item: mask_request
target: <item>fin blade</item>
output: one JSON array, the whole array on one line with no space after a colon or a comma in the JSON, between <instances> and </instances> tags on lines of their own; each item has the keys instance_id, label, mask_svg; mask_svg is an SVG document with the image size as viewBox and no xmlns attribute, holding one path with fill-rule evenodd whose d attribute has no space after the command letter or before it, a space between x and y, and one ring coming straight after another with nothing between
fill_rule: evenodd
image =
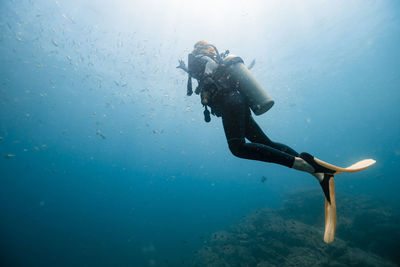
<instances>
[{"instance_id":1,"label":"fin blade","mask_svg":"<svg viewBox=\"0 0 400 267\"><path fill-rule=\"evenodd\" d=\"M325 203L325 223L324 242L327 243L332 243L334 240L336 230L337 218L336 210L335 193L334 181L334 177L332 177L329 181L330 200L330 204L326 198Z\"/></svg>"},{"instance_id":2,"label":"fin blade","mask_svg":"<svg viewBox=\"0 0 400 267\"><path fill-rule=\"evenodd\" d=\"M361 171L371 166L377 162L373 159L365 159L357 162L345 168L336 166L332 164L325 162L319 159L314 157L315 162L320 165L324 167L335 171L334 175L335 174L347 172L356 172Z\"/></svg>"},{"instance_id":3,"label":"fin blade","mask_svg":"<svg viewBox=\"0 0 400 267\"><path fill-rule=\"evenodd\" d=\"M345 169L349 171L352 170L357 170L357 171L365 169L376 163L376 161L372 159L365 159L363 160L362 160L353 164L346 168Z\"/></svg>"}]
</instances>

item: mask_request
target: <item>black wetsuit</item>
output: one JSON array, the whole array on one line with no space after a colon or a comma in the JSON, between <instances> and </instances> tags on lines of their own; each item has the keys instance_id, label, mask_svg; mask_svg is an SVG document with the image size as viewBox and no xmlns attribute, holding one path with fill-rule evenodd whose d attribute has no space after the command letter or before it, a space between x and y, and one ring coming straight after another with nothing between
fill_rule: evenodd
<instances>
[{"instance_id":1,"label":"black wetsuit","mask_svg":"<svg viewBox=\"0 0 400 267\"><path fill-rule=\"evenodd\" d=\"M230 151L236 156L242 158L275 163L283 165L292 168L294 161L294 157L298 157L300 155L291 148L283 144L271 141L265 134L252 117L249 106L245 98L237 90L225 93L219 99L218 103L213 103L220 111L226 136ZM252 143L246 143L245 138L249 140Z\"/></svg>"},{"instance_id":2,"label":"black wetsuit","mask_svg":"<svg viewBox=\"0 0 400 267\"><path fill-rule=\"evenodd\" d=\"M219 89L213 80L218 80L219 68L211 75L204 75L206 65L208 61L206 57L216 61L215 56L207 54L193 55L189 53L189 70L191 76L197 79L199 85L195 93L201 93L201 97L207 99L207 105L211 107L212 114L222 117L223 124L228 144L231 152L237 157L280 164L292 168L295 158L300 155L291 148L285 145L271 141L265 134L254 120L251 114L249 106L245 98L236 90L231 88ZM252 143L246 143L245 139L247 139Z\"/></svg>"}]
</instances>

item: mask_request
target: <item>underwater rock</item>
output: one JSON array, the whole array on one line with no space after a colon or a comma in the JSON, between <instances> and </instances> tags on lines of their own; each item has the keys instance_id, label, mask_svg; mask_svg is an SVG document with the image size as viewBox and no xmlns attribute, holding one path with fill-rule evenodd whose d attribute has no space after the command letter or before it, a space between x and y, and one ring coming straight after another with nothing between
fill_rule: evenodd
<instances>
[{"instance_id":1,"label":"underwater rock","mask_svg":"<svg viewBox=\"0 0 400 267\"><path fill-rule=\"evenodd\" d=\"M207 241L207 245L199 250L193 259L193 265L198 266L398 266L400 259L396 251L396 244L400 236L399 211L394 211L388 207L364 197L350 197L340 196L338 203L338 223L337 236L332 244L324 244L323 239L323 198L317 193L307 193L293 194L279 210L260 209L245 217L228 231L215 232Z\"/></svg>"}]
</instances>

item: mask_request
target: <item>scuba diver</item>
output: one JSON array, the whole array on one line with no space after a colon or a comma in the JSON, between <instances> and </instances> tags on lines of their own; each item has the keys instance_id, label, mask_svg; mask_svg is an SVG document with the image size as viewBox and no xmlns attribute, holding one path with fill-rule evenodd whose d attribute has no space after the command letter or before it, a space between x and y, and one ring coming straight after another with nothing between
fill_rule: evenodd
<instances>
[{"instance_id":1,"label":"scuba diver","mask_svg":"<svg viewBox=\"0 0 400 267\"><path fill-rule=\"evenodd\" d=\"M261 115L271 108L274 102L261 86L253 77L241 58L230 54L228 50L220 54L215 46L205 41L199 41L194 45L194 49L188 56L188 67L182 59L177 67L188 73L187 96L192 95L192 78L196 79L198 83L195 93L200 95L202 104L205 108L204 115L206 123L211 120L209 108L212 114L218 117L222 117L223 126L229 148L232 154L240 158L274 163L312 174L318 180L329 203L330 203L329 180L333 177L334 171L318 164L312 155L304 152L300 154L287 145L270 140L253 118L250 109L257 115Z\"/></svg>"}]
</instances>

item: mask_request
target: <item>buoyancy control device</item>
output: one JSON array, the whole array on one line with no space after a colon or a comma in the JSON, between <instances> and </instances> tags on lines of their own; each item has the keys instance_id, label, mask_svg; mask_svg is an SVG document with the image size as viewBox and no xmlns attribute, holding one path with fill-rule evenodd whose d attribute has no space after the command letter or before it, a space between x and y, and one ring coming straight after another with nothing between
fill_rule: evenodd
<instances>
[{"instance_id":1,"label":"buoyancy control device","mask_svg":"<svg viewBox=\"0 0 400 267\"><path fill-rule=\"evenodd\" d=\"M227 91L232 90L238 90L246 99L251 109L256 115L260 115L266 112L274 105L274 101L260 84L254 77L249 70L244 64L244 62L239 56L230 55L228 50L221 54L220 54L215 46L208 44L216 53L190 53L188 56L188 68L179 66L177 67L184 69L189 75L187 90L187 95L191 95L193 91L192 92L191 76L198 80L199 85L196 91L198 95L201 91L202 80L211 78L219 90ZM207 64L208 62L217 64L211 72L207 72L207 66L212 64ZM209 113L205 104L205 113L204 113L206 122L210 121Z\"/></svg>"}]
</instances>

